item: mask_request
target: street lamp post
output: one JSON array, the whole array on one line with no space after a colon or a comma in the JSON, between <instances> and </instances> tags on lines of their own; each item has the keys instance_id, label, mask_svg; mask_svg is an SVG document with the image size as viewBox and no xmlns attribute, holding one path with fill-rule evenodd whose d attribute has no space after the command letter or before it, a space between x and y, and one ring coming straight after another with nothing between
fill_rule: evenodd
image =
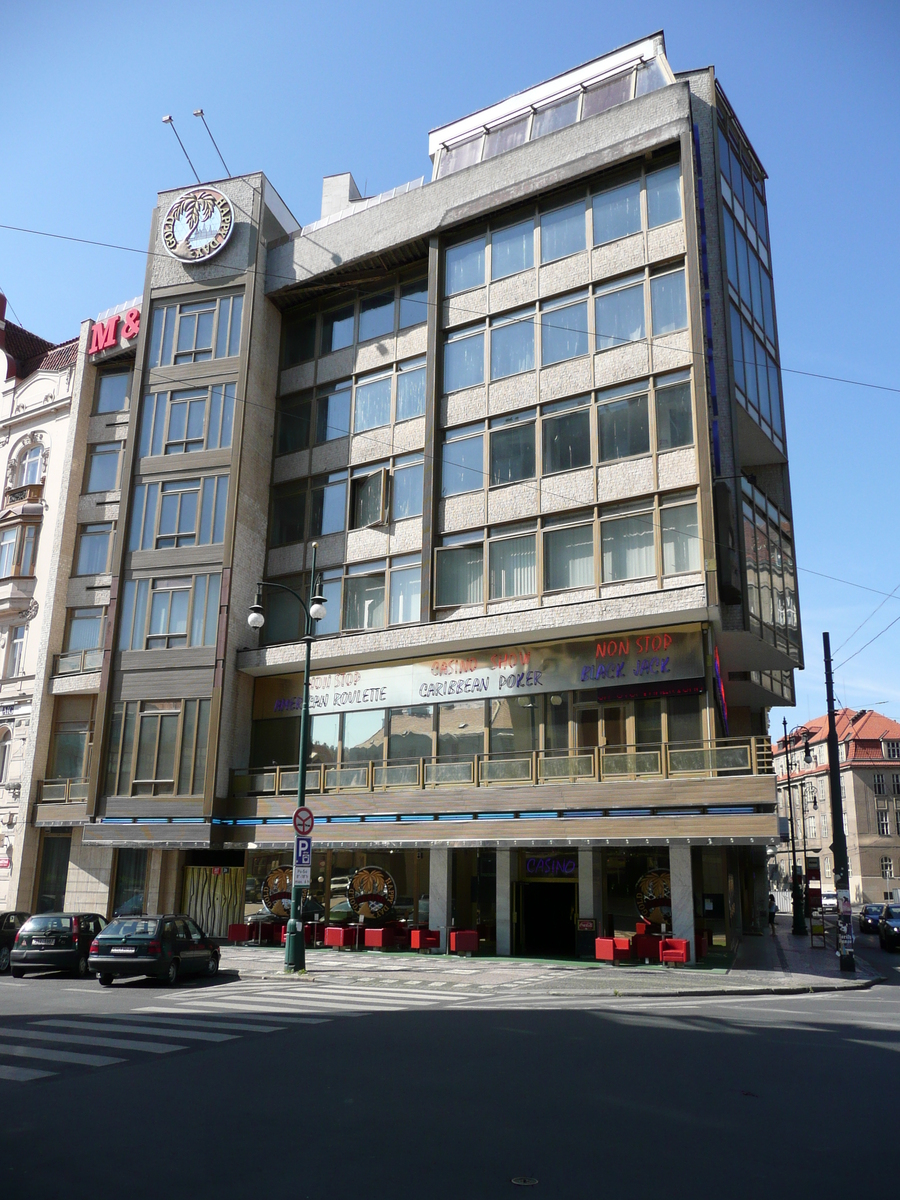
<instances>
[{"instance_id":1,"label":"street lamp post","mask_svg":"<svg viewBox=\"0 0 900 1200\"><path fill-rule=\"evenodd\" d=\"M265 624L265 616L261 602L262 587L285 590L296 598L305 616L304 633L301 640L305 643L305 666L300 724L297 805L302 809L305 801L310 699L310 669L311 645L315 635L315 623L326 616L325 597L315 593L317 543L312 543L312 552L309 597L307 602L294 590L281 584L264 581L258 583L256 601L249 610L248 625L257 631ZM305 942L302 912L302 887L296 886L292 877L290 918L287 925L285 948L285 973L293 973L305 970Z\"/></svg>"},{"instance_id":2,"label":"street lamp post","mask_svg":"<svg viewBox=\"0 0 900 1200\"><path fill-rule=\"evenodd\" d=\"M792 934L806 937L807 931L803 902L798 881L794 810L791 780L790 745L786 719L783 719L785 759L789 813L792 867L791 891L792 899ZM800 731L805 736L805 750L804 759L807 763L812 761L809 749L809 735L807 730L791 730L791 736Z\"/></svg>"}]
</instances>

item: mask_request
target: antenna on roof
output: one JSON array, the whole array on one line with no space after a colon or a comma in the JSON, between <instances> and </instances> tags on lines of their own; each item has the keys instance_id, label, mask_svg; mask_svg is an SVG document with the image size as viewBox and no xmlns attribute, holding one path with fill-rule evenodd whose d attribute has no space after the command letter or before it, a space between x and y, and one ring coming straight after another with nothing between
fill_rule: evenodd
<instances>
[{"instance_id":1,"label":"antenna on roof","mask_svg":"<svg viewBox=\"0 0 900 1200\"><path fill-rule=\"evenodd\" d=\"M193 173L198 184L200 184L200 179L175 127L173 119L171 115L166 115L162 118L162 122L170 126L172 130Z\"/></svg>"},{"instance_id":2,"label":"antenna on roof","mask_svg":"<svg viewBox=\"0 0 900 1200\"><path fill-rule=\"evenodd\" d=\"M207 123L205 117L203 108L199 108L193 112L193 116L201 118L211 141L227 175L230 179L231 174Z\"/></svg>"}]
</instances>

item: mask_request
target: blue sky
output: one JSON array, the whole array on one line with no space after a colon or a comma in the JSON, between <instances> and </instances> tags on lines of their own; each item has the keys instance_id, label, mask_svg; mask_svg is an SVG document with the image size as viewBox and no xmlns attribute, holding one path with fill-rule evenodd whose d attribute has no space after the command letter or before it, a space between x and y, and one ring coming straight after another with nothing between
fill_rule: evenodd
<instances>
[{"instance_id":1,"label":"blue sky","mask_svg":"<svg viewBox=\"0 0 900 1200\"><path fill-rule=\"evenodd\" d=\"M892 66L900 25L897 3L707 2L478 2L315 5L277 2L134 6L95 0L87 7L49 2L6 6L0 96L3 116L0 222L145 249L156 192L193 181L177 143L160 118L170 112L202 179L221 176L221 167L193 109L202 106L232 173L263 169L301 223L318 218L322 175L350 170L368 195L428 173L427 130L662 27L675 71L712 64L766 168L779 330L783 367L900 388L896 365L899 72ZM797 676L797 708L786 712L791 725L824 712L821 631L828 628L837 648L884 597L813 575L812 570L887 593L900 584L900 562L893 562L899 394L785 373L784 383L807 670ZM76 335L80 321L143 291L144 256L0 230L0 284L22 324L55 342ZM836 672L839 700L854 707L877 707L900 720L899 623ZM834 658L842 660L900 614L899 591Z\"/></svg>"}]
</instances>

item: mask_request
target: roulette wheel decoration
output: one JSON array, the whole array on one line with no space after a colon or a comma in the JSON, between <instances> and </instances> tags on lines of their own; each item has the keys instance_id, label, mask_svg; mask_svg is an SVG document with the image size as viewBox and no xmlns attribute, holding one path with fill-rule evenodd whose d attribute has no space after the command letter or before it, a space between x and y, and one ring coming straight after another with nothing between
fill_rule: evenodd
<instances>
[{"instance_id":1,"label":"roulette wheel decoration","mask_svg":"<svg viewBox=\"0 0 900 1200\"><path fill-rule=\"evenodd\" d=\"M356 872L349 883L347 891L349 904L355 914L368 918L384 918L392 910L396 897L396 886L391 876L382 867L363 867Z\"/></svg>"},{"instance_id":2,"label":"roulette wheel decoration","mask_svg":"<svg viewBox=\"0 0 900 1200\"><path fill-rule=\"evenodd\" d=\"M665 924L671 929L672 918L670 873L666 870L653 870L644 874L636 883L635 897L638 910L642 918L649 923L657 925Z\"/></svg>"}]
</instances>

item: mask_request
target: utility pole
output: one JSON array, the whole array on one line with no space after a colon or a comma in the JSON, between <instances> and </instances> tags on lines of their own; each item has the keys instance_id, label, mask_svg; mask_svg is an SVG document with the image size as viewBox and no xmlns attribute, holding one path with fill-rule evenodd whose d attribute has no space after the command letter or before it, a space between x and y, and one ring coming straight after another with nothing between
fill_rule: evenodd
<instances>
[{"instance_id":1,"label":"utility pole","mask_svg":"<svg viewBox=\"0 0 900 1200\"><path fill-rule=\"evenodd\" d=\"M791 859L792 934L806 937L807 931L804 914L804 908L798 875L796 848L794 811L791 777L790 746L786 717L783 721L786 771L790 829Z\"/></svg>"},{"instance_id":2,"label":"utility pole","mask_svg":"<svg viewBox=\"0 0 900 1200\"><path fill-rule=\"evenodd\" d=\"M840 970L855 972L855 959L853 945L849 863L841 797L841 785L838 741L836 727L830 636L828 632L823 632L823 640L828 728L827 741L833 838L831 845L834 865L834 875L838 909L837 952L840 957Z\"/></svg>"}]
</instances>

